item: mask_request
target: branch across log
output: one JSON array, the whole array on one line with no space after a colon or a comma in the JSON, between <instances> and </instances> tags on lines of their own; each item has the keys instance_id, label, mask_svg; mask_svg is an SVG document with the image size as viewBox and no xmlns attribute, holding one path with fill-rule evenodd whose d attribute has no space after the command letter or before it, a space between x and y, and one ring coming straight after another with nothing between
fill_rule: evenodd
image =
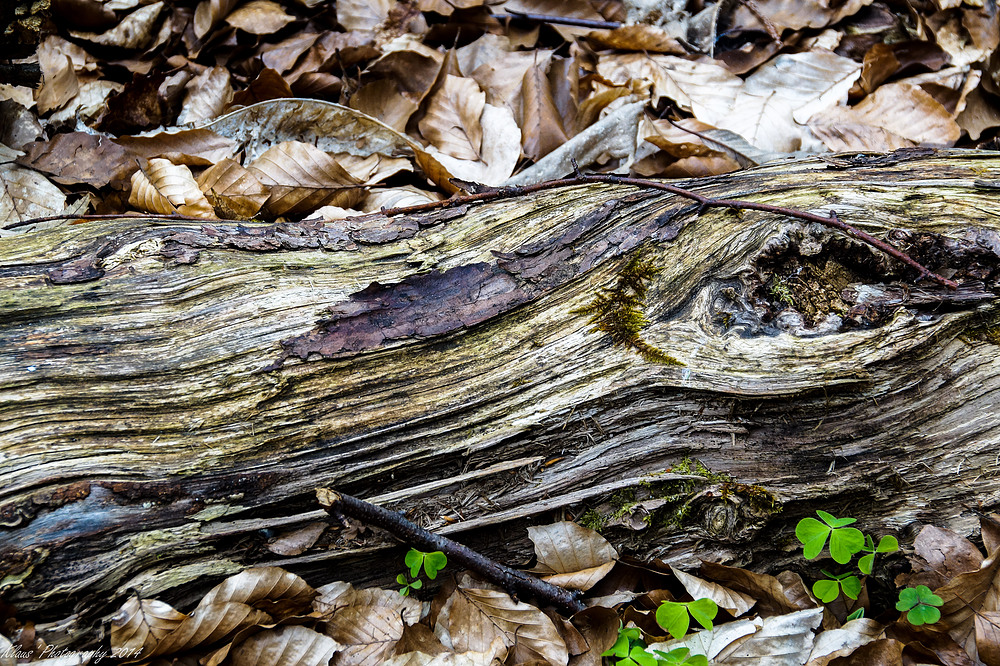
<instances>
[{"instance_id":1,"label":"branch across log","mask_svg":"<svg viewBox=\"0 0 1000 666\"><path fill-rule=\"evenodd\" d=\"M84 636L134 588L144 596L179 595L251 564L277 564L324 580L331 561L354 564L336 573L358 582L383 580L377 558L359 557L380 543L348 544L332 529L310 550L290 558L270 553L267 540L324 515L315 504L315 488L334 487L394 509L419 509L418 522L507 561L525 552L518 522L553 511L592 512L619 544L675 562L780 557L774 534L814 507L844 508L867 524L900 531L918 519L969 532L977 520L963 505L995 507L1000 416L993 407L1000 384L996 287L1000 245L1000 157L951 152L789 163L680 184L705 196L790 207L825 215L833 208L844 221L891 242L959 287L912 282L914 272L829 229L758 211L706 210L672 194L624 186L589 184L403 217L378 216L340 223L216 224L131 218L72 225L0 240L0 584L5 599L41 621L78 614L71 625ZM683 365L654 364L595 331L585 310L614 284L638 250L659 269L644 290L642 340ZM643 532L613 525L625 494L642 504L651 487L665 495L688 488L687 519L678 526L656 512ZM779 517L750 499L755 486L786 503ZM692 481L687 457L711 470Z\"/></svg>"}]
</instances>

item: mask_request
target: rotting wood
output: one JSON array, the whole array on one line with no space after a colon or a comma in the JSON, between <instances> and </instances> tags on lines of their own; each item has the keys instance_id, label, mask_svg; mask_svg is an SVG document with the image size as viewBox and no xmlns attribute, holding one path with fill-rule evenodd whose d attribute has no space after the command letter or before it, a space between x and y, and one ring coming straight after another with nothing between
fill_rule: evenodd
<instances>
[{"instance_id":1,"label":"rotting wood","mask_svg":"<svg viewBox=\"0 0 1000 666\"><path fill-rule=\"evenodd\" d=\"M386 583L395 571L370 556L377 538L344 543L333 529L308 553L284 559L264 549L274 532L316 518L315 487L333 487L363 498L399 492L388 508L415 510L417 519L506 561L524 555L523 521L557 509L611 516L629 508L613 497L631 488L638 511L659 501L639 482L603 496L589 493L623 479L655 478L689 457L744 484L758 484L786 503L782 515L763 509L719 477L690 486L685 521L674 527L653 507L654 526L638 532L614 526L606 533L624 548L686 564L696 558L777 563L788 526L815 506L857 516L867 529L903 530L925 520L969 534L977 520L963 505L997 506L1000 365L996 352L1000 206L990 184L1000 181L1000 158L993 154L950 152L935 156L795 162L682 184L708 196L775 204L826 214L832 207L845 221L882 236L961 285L955 292L929 283L909 284L910 271L831 231L761 212L706 211L671 194L593 184L429 214L331 224L219 225L134 218L90 222L0 240L0 521L0 587L22 613L44 622L78 613L66 631L83 642L133 587L143 595L176 599L250 563L286 565L318 584L330 578ZM662 270L647 290L645 339L685 364L683 368L651 364L592 331L584 309L641 245ZM516 470L461 477L517 457L535 459ZM667 475L661 495L684 483Z\"/></svg>"}]
</instances>

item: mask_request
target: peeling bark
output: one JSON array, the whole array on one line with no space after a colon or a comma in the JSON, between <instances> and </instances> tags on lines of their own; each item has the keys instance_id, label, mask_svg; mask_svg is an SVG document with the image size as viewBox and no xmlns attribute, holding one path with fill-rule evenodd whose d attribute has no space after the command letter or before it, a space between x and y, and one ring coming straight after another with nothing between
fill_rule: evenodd
<instances>
[{"instance_id":1,"label":"peeling bark","mask_svg":"<svg viewBox=\"0 0 1000 666\"><path fill-rule=\"evenodd\" d=\"M971 534L977 521L967 506L991 510L1000 502L996 448L1000 439L997 281L1000 276L1000 157L958 152L781 164L687 183L701 193L829 213L889 240L962 286L956 291L912 280L911 270L829 230L758 212L706 211L670 194L591 184L411 217L264 225L167 222L137 217L75 225L0 240L0 588L21 614L44 622L79 613L62 627L69 643L84 643L129 590L175 600L249 564L276 564L304 574L316 585L332 579L387 583L396 564L374 556L388 541L369 533L352 542L332 528L306 552L290 557L269 553L267 541L325 516L314 500L316 487L331 487L411 514L421 523L509 562L525 556L523 524L563 511L601 523L610 539L630 550L684 564L698 557L759 565L779 562L795 521L817 507L858 517L862 528L905 532L920 520ZM584 312L639 248L661 269L645 294L643 339L684 366L651 363L595 332Z\"/></svg>"}]
</instances>

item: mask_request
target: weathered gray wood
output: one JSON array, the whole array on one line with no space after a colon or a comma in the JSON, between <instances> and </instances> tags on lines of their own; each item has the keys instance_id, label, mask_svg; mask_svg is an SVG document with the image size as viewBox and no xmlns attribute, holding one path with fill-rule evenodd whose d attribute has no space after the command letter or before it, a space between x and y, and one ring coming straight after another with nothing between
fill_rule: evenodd
<instances>
[{"instance_id":1,"label":"weathered gray wood","mask_svg":"<svg viewBox=\"0 0 1000 666\"><path fill-rule=\"evenodd\" d=\"M829 212L872 233L888 235L964 284L956 294L934 285L879 287L910 273L831 232L771 215L697 210L678 197L622 187L580 186L417 218L341 225L293 224L270 227L165 222L139 218L81 224L0 240L0 520L0 582L6 599L43 621L79 612L69 631L82 637L134 587L146 596L175 597L252 563L282 564L312 577L385 582L393 566L370 556L380 542L343 543L332 531L308 552L284 559L263 549L269 538L322 516L312 492L324 485L413 512L418 520L506 558L525 555L518 519L594 509L590 520L640 519L643 507L661 510L644 532L610 526L607 535L639 553L689 563L696 557L777 560L789 525L816 506L858 516L865 527L897 531L924 520L969 533L977 522L966 506L1000 504L998 388L996 274L1000 259L1000 157L955 152L886 160L803 161L693 182L700 193ZM650 285L644 338L685 365L656 365L594 333L582 309L615 279L639 244L662 271ZM814 304L847 290L869 297L872 328L844 328L831 319L810 328L789 312L764 323L785 293L810 319L823 320ZM763 489L786 503L778 516L760 491L710 478L691 481L684 457ZM633 504L649 494L686 496L691 508L679 526L661 526L678 504ZM776 287L770 274L794 269L782 256L788 248L810 255Z\"/></svg>"}]
</instances>

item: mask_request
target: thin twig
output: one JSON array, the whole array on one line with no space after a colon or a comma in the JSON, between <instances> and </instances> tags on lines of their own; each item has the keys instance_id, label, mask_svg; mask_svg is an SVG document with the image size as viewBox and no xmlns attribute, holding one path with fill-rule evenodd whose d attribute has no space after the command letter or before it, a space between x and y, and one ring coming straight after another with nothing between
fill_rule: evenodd
<instances>
[{"instance_id":1,"label":"thin twig","mask_svg":"<svg viewBox=\"0 0 1000 666\"><path fill-rule=\"evenodd\" d=\"M440 550L452 561L478 573L491 582L501 587L512 595L533 597L550 604L566 615L572 615L586 608L574 592L548 583L523 572L507 567L447 538L428 531L405 519L403 515L330 489L321 488L316 490L319 503L331 515L352 517L368 525L373 525L389 532L405 543L425 550Z\"/></svg>"},{"instance_id":2,"label":"thin twig","mask_svg":"<svg viewBox=\"0 0 1000 666\"><path fill-rule=\"evenodd\" d=\"M836 229L887 254L918 271L921 277L929 279L951 289L957 289L957 283L931 271L905 253L883 241L840 220L833 211L826 217L790 208L739 200L709 198L687 189L657 181L606 174L584 174L577 171L573 176L524 186L484 187L482 191L438 201L397 208L383 208L380 212L357 216L350 219L365 220L381 216L410 215L432 211L443 208L521 196L555 188L573 186L591 182L626 185L664 191L695 201L699 204L699 214L709 208L727 208L739 210L757 210L817 223ZM123 218L129 215L58 215L18 222L5 226L5 230L38 222L62 219L77 219L82 220ZM246 224L243 220L216 220L177 215L153 215L145 214L141 217L169 220L240 224Z\"/></svg>"}]
</instances>

